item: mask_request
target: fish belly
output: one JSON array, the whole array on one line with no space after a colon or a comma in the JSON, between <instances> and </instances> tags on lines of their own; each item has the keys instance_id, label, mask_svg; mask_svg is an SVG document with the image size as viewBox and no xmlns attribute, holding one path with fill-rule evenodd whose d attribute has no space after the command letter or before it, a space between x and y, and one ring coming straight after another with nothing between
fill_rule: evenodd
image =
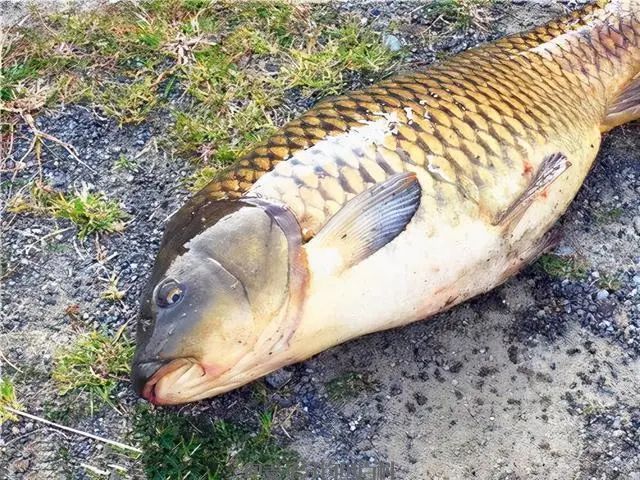
<instances>
[{"instance_id":1,"label":"fish belly","mask_svg":"<svg viewBox=\"0 0 640 480\"><path fill-rule=\"evenodd\" d=\"M600 133L596 126L583 132L579 143L571 142L572 148L567 155L571 163L570 170L542 192L515 223L507 226L492 223L492 218L477 211L452 224L444 211L431 211L426 201L405 231L389 244L359 264L337 275L315 273L310 280L309 293L303 315L311 320L303 322L297 334L304 338L314 338L318 349L372 332L396 327L424 319L496 287L518 272L543 252L546 244L546 235L567 208L579 190L595 159L600 143ZM560 141L545 146L544 151L554 152L568 147ZM310 264L323 264L323 259L310 258ZM321 254L310 249L309 256ZM427 174L418 172L418 178Z\"/></svg>"}]
</instances>

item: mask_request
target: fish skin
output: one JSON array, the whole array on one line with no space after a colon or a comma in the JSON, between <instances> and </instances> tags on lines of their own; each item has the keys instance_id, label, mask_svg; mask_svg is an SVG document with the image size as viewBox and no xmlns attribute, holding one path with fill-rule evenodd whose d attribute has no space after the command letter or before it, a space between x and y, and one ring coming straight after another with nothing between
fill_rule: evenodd
<instances>
[{"instance_id":1,"label":"fish skin","mask_svg":"<svg viewBox=\"0 0 640 480\"><path fill-rule=\"evenodd\" d=\"M493 218L508 207L524 191L545 156L555 150L568 154L578 170L587 172L594 160L608 103L640 69L640 24L637 0L613 2L604 7L592 5L540 27L475 48L420 72L401 75L367 88L322 102L286 126L209 184L199 193L213 199L238 198L243 195L257 195L283 202L293 210L308 240L348 201L362 191L396 173L411 171L430 173L421 177L425 208L445 213L444 220L455 223L467 215ZM387 118L389 132L380 142L357 137L363 126Z\"/></svg>"},{"instance_id":2,"label":"fish skin","mask_svg":"<svg viewBox=\"0 0 640 480\"><path fill-rule=\"evenodd\" d=\"M340 97L326 100L287 125L193 196L169 221L148 292L167 274L188 282L185 299L172 310L154 309L158 316L140 330L133 377L139 391L156 404L180 403L218 395L354 337L419 321L494 288L554 244L553 226L580 188L596 156L603 132L640 116L636 100L640 91L640 0L616 0L603 7L593 6L534 30L473 49L420 72L402 75ZM380 203L369 188L400 174L412 191L400 192L400 205L417 207L412 217L399 226L363 221L380 218ZM287 296L276 316L262 314L260 306L237 307L235 286L210 279L224 270L211 265L232 264L243 268L244 287L265 300ZM259 265L266 259L289 267L287 288ZM357 194L364 214L334 215ZM144 366L159 359L171 361L150 377ZM392 234L384 245L369 242L375 231ZM278 210L287 221L276 229L270 207ZM167 328L175 328L171 348L157 347L167 341ZM141 303L151 306L155 298L145 294ZM321 235L324 224L338 234ZM334 225L343 216L352 224ZM260 208L243 208L244 203L260 204ZM159 375L176 366L175 375ZM185 358L191 366L183 372Z\"/></svg>"}]
</instances>

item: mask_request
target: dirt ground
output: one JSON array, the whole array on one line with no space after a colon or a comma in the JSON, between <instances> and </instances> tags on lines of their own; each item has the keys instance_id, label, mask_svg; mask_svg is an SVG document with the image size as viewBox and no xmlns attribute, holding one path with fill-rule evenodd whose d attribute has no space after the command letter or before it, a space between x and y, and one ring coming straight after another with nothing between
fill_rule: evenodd
<instances>
[{"instance_id":1,"label":"dirt ground","mask_svg":"<svg viewBox=\"0 0 640 480\"><path fill-rule=\"evenodd\" d=\"M588 271L584 279L554 278L536 264L490 293L429 320L349 342L261 380L267 400L280 408L279 440L300 454L301 464L389 463L401 479L640 479L640 122L617 129L605 138L598 162L569 211L557 227L564 236L557 254L581 257ZM45 175L51 184L62 189L87 183L122 201L132 218L125 233L80 242L60 221L28 215L3 218L3 260L12 272L3 282L0 327L0 351L9 363L2 370L12 374L25 409L36 414L66 408L73 427L132 443L130 417L107 407L90 416L75 409L73 398L59 396L49 376L55 349L72 341L75 334L65 309L71 304L79 304L83 322L114 331L134 318L138 293L152 263L165 219L188 196L181 183L192 167L156 147L166 119L160 116L137 127L121 127L86 106L68 105L37 117L38 127L75 146L84 164L77 163L56 145L43 152ZM4 424L0 444L0 477L10 479L143 478L140 462L103 445L26 420ZM516 1L496 20L491 37L517 31L558 15L568 7L554 1ZM170 410L185 415L203 415L241 421L251 413L253 386L248 386L222 397ZM100 297L102 272L94 257L100 247L129 291L123 304L107 303ZM388 2L369 5L341 4L337 8L367 17L373 8L381 10L372 22L383 25L393 18L401 24L415 2ZM137 173L113 171L113 164L121 153L138 158L141 167ZM140 403L125 381L118 392L122 413ZM454 50L467 48L488 35L472 31L458 36ZM353 386L347 393L332 394L337 378ZM398 36L410 45L414 38L409 24ZM615 287L604 288L602 278L616 278ZM17 145L15 155L20 157L28 145ZM107 476L92 472L86 465L107 472ZM45 245L37 238L51 234Z\"/></svg>"}]
</instances>

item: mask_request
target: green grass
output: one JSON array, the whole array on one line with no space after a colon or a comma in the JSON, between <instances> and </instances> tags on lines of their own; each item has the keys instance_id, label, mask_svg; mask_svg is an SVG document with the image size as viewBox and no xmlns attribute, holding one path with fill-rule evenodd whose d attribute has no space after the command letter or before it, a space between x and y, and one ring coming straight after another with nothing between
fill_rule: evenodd
<instances>
[{"instance_id":1,"label":"green grass","mask_svg":"<svg viewBox=\"0 0 640 480\"><path fill-rule=\"evenodd\" d=\"M319 94L323 95L340 93L344 87L345 74L351 72L369 73L378 74L389 68L398 57L397 53L392 52L383 45L380 35L369 30L363 29L361 25L352 22L336 28L328 28L325 35L327 39L321 48L313 48L309 45L301 49L294 49L289 52L290 60L284 68L284 83L289 87L301 87L306 94Z\"/></svg>"},{"instance_id":2,"label":"green grass","mask_svg":"<svg viewBox=\"0 0 640 480\"><path fill-rule=\"evenodd\" d=\"M107 277L102 279L105 283L105 289L102 291L101 296L104 299L109 301L116 302L123 300L127 291L121 290L118 285L119 281L119 276L112 274Z\"/></svg>"},{"instance_id":3,"label":"green grass","mask_svg":"<svg viewBox=\"0 0 640 480\"><path fill-rule=\"evenodd\" d=\"M351 398L354 398L367 391L372 391L376 389L376 383L370 379L366 374L355 372L348 372L332 379L325 384L326 391L330 399L337 402L345 401Z\"/></svg>"},{"instance_id":4,"label":"green grass","mask_svg":"<svg viewBox=\"0 0 640 480\"><path fill-rule=\"evenodd\" d=\"M116 201L106 199L103 194L90 192L86 187L74 194L60 195L51 199L48 209L54 217L68 219L78 227L78 237L83 238L93 233L109 233L122 231L124 227L124 221L127 217Z\"/></svg>"},{"instance_id":5,"label":"green grass","mask_svg":"<svg viewBox=\"0 0 640 480\"><path fill-rule=\"evenodd\" d=\"M613 274L602 274L598 280L597 284L599 288L608 290L609 292L613 292L617 291L622 287L622 283L620 279L617 275Z\"/></svg>"},{"instance_id":6,"label":"green grass","mask_svg":"<svg viewBox=\"0 0 640 480\"><path fill-rule=\"evenodd\" d=\"M428 17L433 19L434 22L446 23L456 29L463 29L476 28L485 29L491 19L490 12L491 6L496 3L496 0L435 0L428 4L425 10Z\"/></svg>"},{"instance_id":7,"label":"green grass","mask_svg":"<svg viewBox=\"0 0 640 480\"><path fill-rule=\"evenodd\" d=\"M56 353L52 374L52 378L56 383L61 394L65 395L71 392L86 392L91 399L96 398L107 403L111 402L110 396L119 382L128 378L134 347L133 343L121 336L111 337L99 332L92 332L82 336L70 346L65 346Z\"/></svg>"},{"instance_id":8,"label":"green grass","mask_svg":"<svg viewBox=\"0 0 640 480\"><path fill-rule=\"evenodd\" d=\"M114 162L114 170L125 171L132 173L137 171L138 167L135 161L123 154L120 154L119 158Z\"/></svg>"},{"instance_id":9,"label":"green grass","mask_svg":"<svg viewBox=\"0 0 640 480\"><path fill-rule=\"evenodd\" d=\"M17 399L13 382L8 378L0 378L0 425L9 420L16 421L17 419L16 415L8 411L7 407L17 410L23 409Z\"/></svg>"},{"instance_id":10,"label":"green grass","mask_svg":"<svg viewBox=\"0 0 640 480\"><path fill-rule=\"evenodd\" d=\"M541 270L551 277L563 279L565 278L577 280L584 280L588 274L588 266L583 258L576 256L561 256L553 254L545 254L538 260L537 264Z\"/></svg>"},{"instance_id":11,"label":"green grass","mask_svg":"<svg viewBox=\"0 0 640 480\"><path fill-rule=\"evenodd\" d=\"M71 10L59 13L38 15L35 25L10 31L4 44L0 95L9 108L35 113L44 106L81 101L91 104L121 124L140 123L159 113L170 116L163 124L168 125L163 146L212 169L226 166L276 129L291 113L281 107L288 94L319 97L340 92L354 75L366 75L367 80L380 78L390 74L401 53L389 51L383 44L381 35L348 16L335 16L324 7L310 7L275 1L251 2L214 2L199 0L168 2L149 0L141 2L120 2L101 9L79 12ZM22 121L16 113L15 123Z\"/></svg>"},{"instance_id":12,"label":"green grass","mask_svg":"<svg viewBox=\"0 0 640 480\"><path fill-rule=\"evenodd\" d=\"M104 88L99 92L95 94L94 101L98 103L106 114L113 117L118 120L120 124L137 124L143 122L160 101L156 90L155 79L151 76L146 76L141 79L126 83L112 82L114 83L105 83Z\"/></svg>"},{"instance_id":13,"label":"green grass","mask_svg":"<svg viewBox=\"0 0 640 480\"><path fill-rule=\"evenodd\" d=\"M90 192L85 185L81 190L71 193L54 192L49 186L37 183L32 186L30 198L20 195L15 197L9 202L8 211L12 213L31 213L42 214L71 221L77 228L77 233L80 238L84 238L91 234L98 233L112 233L124 230L127 215L116 201L107 199L101 192Z\"/></svg>"},{"instance_id":14,"label":"green grass","mask_svg":"<svg viewBox=\"0 0 640 480\"><path fill-rule=\"evenodd\" d=\"M265 470L271 468L283 472L292 471L295 467L298 457L294 453L281 447L272 433L273 417L270 411L260 414L258 429L248 429L223 420L215 420L208 417L193 418L166 411L152 412L149 407L144 406L137 409L134 420L133 440L140 445L143 451L141 458L147 478L151 480L170 480L195 479L224 480L232 478L254 479L269 478L283 478L279 476L265 476Z\"/></svg>"}]
</instances>

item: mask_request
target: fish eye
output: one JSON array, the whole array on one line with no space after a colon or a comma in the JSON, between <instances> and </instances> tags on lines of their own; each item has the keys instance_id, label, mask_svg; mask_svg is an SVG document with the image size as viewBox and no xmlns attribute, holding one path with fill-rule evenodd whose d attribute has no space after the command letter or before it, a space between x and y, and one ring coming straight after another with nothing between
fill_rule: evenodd
<instances>
[{"instance_id":1,"label":"fish eye","mask_svg":"<svg viewBox=\"0 0 640 480\"><path fill-rule=\"evenodd\" d=\"M173 279L166 279L159 284L156 290L156 302L160 307L164 308L172 306L180 302L184 296L184 288L180 283Z\"/></svg>"}]
</instances>

